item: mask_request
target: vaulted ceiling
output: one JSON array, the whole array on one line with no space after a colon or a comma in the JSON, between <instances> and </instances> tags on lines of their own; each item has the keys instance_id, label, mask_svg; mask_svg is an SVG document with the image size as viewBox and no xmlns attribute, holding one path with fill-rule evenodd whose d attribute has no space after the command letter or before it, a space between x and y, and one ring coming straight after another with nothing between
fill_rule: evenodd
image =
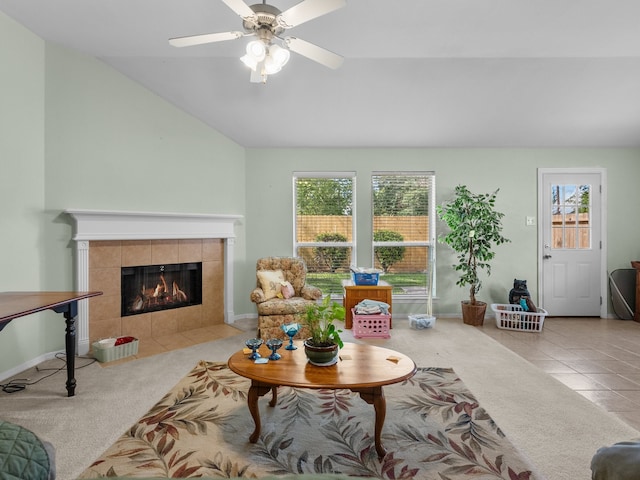
<instances>
[{"instance_id":1,"label":"vaulted ceiling","mask_svg":"<svg viewBox=\"0 0 640 480\"><path fill-rule=\"evenodd\" d=\"M242 29L242 19L220 0L0 0L0 10L45 40L94 56L245 147L640 147L640 1L634 0L348 0L345 7L290 29L287 33L344 56L344 64L335 71L294 53L286 67L263 84L249 82L249 69L239 61L249 38L183 48L170 47L168 38ZM268 0L283 12L298 0Z\"/></svg>"}]
</instances>

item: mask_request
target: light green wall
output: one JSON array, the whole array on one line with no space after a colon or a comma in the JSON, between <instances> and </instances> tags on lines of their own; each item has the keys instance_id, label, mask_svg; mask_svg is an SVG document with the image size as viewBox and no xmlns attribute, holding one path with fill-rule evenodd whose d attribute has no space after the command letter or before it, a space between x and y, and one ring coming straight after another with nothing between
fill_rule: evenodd
<instances>
[{"instance_id":1,"label":"light green wall","mask_svg":"<svg viewBox=\"0 0 640 480\"><path fill-rule=\"evenodd\" d=\"M169 212L234 214L244 215L244 149L204 124L174 107L98 60L55 46L47 45L46 134L46 156L45 199L47 207L47 283L65 288L71 286L73 246L69 241L72 235L72 221L62 211L69 208ZM244 222L237 225L236 256L240 262L244 257Z\"/></svg>"},{"instance_id":2,"label":"light green wall","mask_svg":"<svg viewBox=\"0 0 640 480\"><path fill-rule=\"evenodd\" d=\"M0 198L4 206L1 216L0 257L0 291L23 290L70 290L74 288L74 267L71 219L63 211L70 208L139 211L236 214L245 215L245 149L176 108L96 59L46 43L0 13L0 159L2 168ZM48 312L12 321L0 335L0 374L64 348L64 322L62 316ZM243 220L236 226L235 259L242 266L245 258L245 228ZM243 284L237 290L247 290Z\"/></svg>"},{"instance_id":3,"label":"light green wall","mask_svg":"<svg viewBox=\"0 0 640 480\"><path fill-rule=\"evenodd\" d=\"M0 291L39 290L43 288L43 252L46 239L44 232L44 108L45 72L44 65L45 43L0 12L0 202L2 206L0 216ZM30 334L40 328L44 314L27 317L19 327L16 321L8 325L0 334L0 367L14 365L41 354L46 343L43 336Z\"/></svg>"},{"instance_id":4,"label":"light green wall","mask_svg":"<svg viewBox=\"0 0 640 480\"><path fill-rule=\"evenodd\" d=\"M537 216L537 168L582 167L601 167L606 169L608 178L608 269L630 268L629 262L640 257L640 224L633 220L640 204L640 191L637 187L637 179L640 174L640 149L353 149L248 149L247 154L247 258L250 265L259 257L272 254L287 255L292 254L292 172L297 171L355 171L357 175L358 264L364 266L371 266L371 200L368 186L373 171L398 170L402 171L431 170L436 172L437 204L449 199L456 184L466 184L472 191L487 192L500 188L497 208L505 214L503 234L513 242L496 248L496 257L490 277L484 279L480 299L490 302L504 303L514 277L527 279L532 295L537 296L537 228L525 226L525 216ZM468 290L455 286L456 274L451 268L456 256L446 245L438 244L437 249L437 276L438 298L434 304L435 313L452 314L459 312L459 301L468 297ZM422 304L394 304L394 313L424 312Z\"/></svg>"}]
</instances>

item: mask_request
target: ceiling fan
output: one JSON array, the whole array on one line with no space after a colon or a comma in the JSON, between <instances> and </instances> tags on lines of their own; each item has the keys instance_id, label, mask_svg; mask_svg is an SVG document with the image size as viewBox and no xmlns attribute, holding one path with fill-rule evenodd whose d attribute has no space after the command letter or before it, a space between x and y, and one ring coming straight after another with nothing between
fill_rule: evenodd
<instances>
[{"instance_id":1,"label":"ceiling fan","mask_svg":"<svg viewBox=\"0 0 640 480\"><path fill-rule=\"evenodd\" d=\"M304 0L283 12L263 0L263 4L248 5L242 0L221 0L233 11L242 18L244 31L234 31L170 38L169 44L176 47L184 47L237 39L248 36L254 36L258 38L247 45L247 53L241 59L251 70L250 82L265 83L268 75L277 72L288 62L290 50L332 69L340 68L344 57L316 45L293 36L280 37L284 31L345 6L347 0ZM273 42L276 38L282 41L281 47Z\"/></svg>"}]
</instances>

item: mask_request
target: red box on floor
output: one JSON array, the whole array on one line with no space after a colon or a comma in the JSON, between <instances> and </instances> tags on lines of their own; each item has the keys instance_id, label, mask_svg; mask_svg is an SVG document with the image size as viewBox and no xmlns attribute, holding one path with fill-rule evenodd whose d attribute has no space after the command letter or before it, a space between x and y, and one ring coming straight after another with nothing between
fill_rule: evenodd
<instances>
[{"instance_id":1,"label":"red box on floor","mask_svg":"<svg viewBox=\"0 0 640 480\"><path fill-rule=\"evenodd\" d=\"M391 315L380 314L364 315L359 315L355 313L355 309L352 309L353 324L352 327L353 334L355 338L390 338L390 323Z\"/></svg>"}]
</instances>

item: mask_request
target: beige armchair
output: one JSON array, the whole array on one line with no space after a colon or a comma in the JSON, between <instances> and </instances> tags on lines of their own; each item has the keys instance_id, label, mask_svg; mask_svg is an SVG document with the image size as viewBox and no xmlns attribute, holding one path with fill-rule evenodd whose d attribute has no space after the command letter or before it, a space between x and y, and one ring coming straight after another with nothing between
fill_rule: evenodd
<instances>
[{"instance_id":1,"label":"beige armchair","mask_svg":"<svg viewBox=\"0 0 640 480\"><path fill-rule=\"evenodd\" d=\"M256 265L257 285L251 294L251 301L257 304L258 316L258 334L262 339L277 338L288 339L280 327L284 324L296 322L302 324L304 323L303 316L308 305L312 304L322 296L321 290L306 283L307 268L302 258L294 257L266 257L258 260ZM291 284L292 296L286 299L282 292L280 279ZM302 328L295 338L305 338L309 337L307 328Z\"/></svg>"}]
</instances>

